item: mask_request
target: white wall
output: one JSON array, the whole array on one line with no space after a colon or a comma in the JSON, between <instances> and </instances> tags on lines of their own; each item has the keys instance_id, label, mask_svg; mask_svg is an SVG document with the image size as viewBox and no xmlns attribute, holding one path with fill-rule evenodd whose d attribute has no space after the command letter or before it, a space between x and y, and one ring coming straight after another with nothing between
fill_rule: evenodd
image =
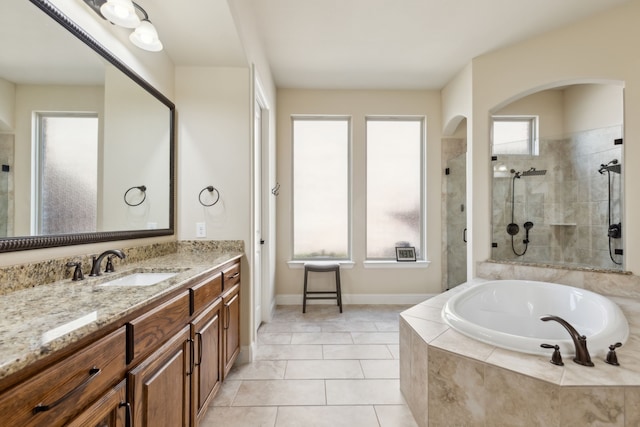
<instances>
[{"instance_id":1,"label":"white wall","mask_svg":"<svg viewBox=\"0 0 640 427\"><path fill-rule=\"evenodd\" d=\"M0 132L11 132L14 127L15 92L15 84L4 79L0 78Z\"/></svg>"},{"instance_id":2,"label":"white wall","mask_svg":"<svg viewBox=\"0 0 640 427\"><path fill-rule=\"evenodd\" d=\"M492 52L474 59L472 64L473 84L473 105L472 138L468 141L474 154L470 157L473 179L469 188L474 200L471 228L473 235L473 261L481 261L489 258L491 247L490 162L489 119L490 113L525 95L544 89L574 83L624 83L625 90L624 94L625 136L627 141L637 140L640 136L640 124L635 118L640 112L640 62L635 54L640 33L636 20L640 13L640 0L634 0L622 6L575 24L509 47ZM629 223L625 231L625 247L626 269L632 271L640 268L640 224ZM640 200L627 191L625 199L625 218L633 218L635 213L640 212ZM640 146L627 142L624 147L626 162L640 159ZM640 170L625 167L625 183L640 181ZM465 111L466 103L452 100L449 115L454 111Z\"/></svg>"},{"instance_id":3,"label":"white wall","mask_svg":"<svg viewBox=\"0 0 640 427\"><path fill-rule=\"evenodd\" d=\"M180 178L178 188L179 215L178 228L178 239L183 240L196 239L196 222L205 222L207 226L207 240L250 240L250 160L249 69L240 68L177 67L176 72L177 103L180 107L178 113L178 138L180 142L178 153L178 163ZM214 207L204 208L198 201L198 193L210 184L220 192L220 200Z\"/></svg>"},{"instance_id":4,"label":"white wall","mask_svg":"<svg viewBox=\"0 0 640 427\"><path fill-rule=\"evenodd\" d=\"M291 114L347 115L352 117L352 231L353 269L342 269L342 294L351 295L358 301L363 301L369 295L387 295L376 301L384 303L394 301L389 296L401 294L416 295L441 292L441 230L441 207L440 194L442 170L440 156L441 139L440 94L434 91L329 91L283 89L278 91L277 141L278 145L278 178L281 184L281 192L277 199L278 220L277 225L276 291L279 296L300 295L301 302L303 269L290 269L287 263L292 255L292 214L291 210L292 192L292 155ZM366 115L421 115L427 118L426 180L427 196L427 255L430 265L425 269L408 268L402 269L365 269L362 264L365 259L365 149L364 124Z\"/></svg>"},{"instance_id":5,"label":"white wall","mask_svg":"<svg viewBox=\"0 0 640 427\"><path fill-rule=\"evenodd\" d=\"M565 91L565 117L563 126L566 134L590 130L622 125L624 114L623 97L624 99L624 89L622 85L581 85L568 87Z\"/></svg>"}]
</instances>

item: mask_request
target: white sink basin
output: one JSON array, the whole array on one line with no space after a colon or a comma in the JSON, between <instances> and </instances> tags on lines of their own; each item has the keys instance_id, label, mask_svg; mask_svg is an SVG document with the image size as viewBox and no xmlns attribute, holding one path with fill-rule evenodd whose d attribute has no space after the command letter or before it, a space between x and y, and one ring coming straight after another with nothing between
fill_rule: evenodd
<instances>
[{"instance_id":1,"label":"white sink basin","mask_svg":"<svg viewBox=\"0 0 640 427\"><path fill-rule=\"evenodd\" d=\"M97 286L107 286L111 287L118 286L123 286L132 287L136 286L141 287L153 285L168 279L180 273L177 272L137 272L139 273L134 273L103 283Z\"/></svg>"}]
</instances>

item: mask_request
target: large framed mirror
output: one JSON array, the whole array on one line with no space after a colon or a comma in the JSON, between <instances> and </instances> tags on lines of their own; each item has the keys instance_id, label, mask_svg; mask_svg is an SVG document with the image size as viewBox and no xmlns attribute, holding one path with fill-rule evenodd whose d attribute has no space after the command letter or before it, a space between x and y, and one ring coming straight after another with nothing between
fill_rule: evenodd
<instances>
[{"instance_id":1,"label":"large framed mirror","mask_svg":"<svg viewBox=\"0 0 640 427\"><path fill-rule=\"evenodd\" d=\"M582 83L562 86L530 94L496 110L492 113L493 219L493 240L492 259L501 261L617 271L622 271L624 267L623 210L624 161L623 156L623 90L623 84Z\"/></svg>"},{"instance_id":2,"label":"large framed mirror","mask_svg":"<svg viewBox=\"0 0 640 427\"><path fill-rule=\"evenodd\" d=\"M169 235L174 233L174 104L46 0L4 0L0 9L0 252Z\"/></svg>"}]
</instances>

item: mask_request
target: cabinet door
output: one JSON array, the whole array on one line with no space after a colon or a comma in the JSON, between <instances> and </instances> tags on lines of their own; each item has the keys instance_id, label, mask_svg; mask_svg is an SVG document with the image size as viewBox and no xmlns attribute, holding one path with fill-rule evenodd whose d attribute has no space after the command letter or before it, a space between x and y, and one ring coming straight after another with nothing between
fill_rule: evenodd
<instances>
[{"instance_id":1,"label":"cabinet door","mask_svg":"<svg viewBox=\"0 0 640 427\"><path fill-rule=\"evenodd\" d=\"M68 424L68 427L126 427L127 421L131 414L130 407L126 401L126 380L123 381L106 393L92 405L84 411L77 417Z\"/></svg>"},{"instance_id":2,"label":"cabinet door","mask_svg":"<svg viewBox=\"0 0 640 427\"><path fill-rule=\"evenodd\" d=\"M223 378L225 378L230 370L238 355L240 350L240 282L223 295Z\"/></svg>"},{"instance_id":3,"label":"cabinet door","mask_svg":"<svg viewBox=\"0 0 640 427\"><path fill-rule=\"evenodd\" d=\"M193 410L199 420L203 415L210 401L216 394L220 386L222 378L220 361L221 345L221 330L220 326L222 301L219 297L199 316L192 323L192 327L195 352L195 359L192 383L192 400Z\"/></svg>"},{"instance_id":4,"label":"cabinet door","mask_svg":"<svg viewBox=\"0 0 640 427\"><path fill-rule=\"evenodd\" d=\"M128 374L129 397L133 412L133 425L137 427L171 427L188 426L190 421L190 376L193 365L193 354L192 341L190 337L190 326L186 325L161 347L149 356Z\"/></svg>"}]
</instances>

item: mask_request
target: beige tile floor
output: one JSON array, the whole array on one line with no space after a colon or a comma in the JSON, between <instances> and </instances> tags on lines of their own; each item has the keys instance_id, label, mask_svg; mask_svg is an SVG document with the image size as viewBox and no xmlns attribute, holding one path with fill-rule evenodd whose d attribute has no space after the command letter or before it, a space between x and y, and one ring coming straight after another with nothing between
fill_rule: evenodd
<instances>
[{"instance_id":1,"label":"beige tile floor","mask_svg":"<svg viewBox=\"0 0 640 427\"><path fill-rule=\"evenodd\" d=\"M303 314L300 306L283 306L277 308L273 321L262 325L258 332L257 354L253 363L235 366L209 409L201 426L208 427L417 427L399 389L399 347L398 316L407 306L347 305L341 315L337 307L329 305L313 305L307 307L307 313Z\"/></svg>"}]
</instances>

